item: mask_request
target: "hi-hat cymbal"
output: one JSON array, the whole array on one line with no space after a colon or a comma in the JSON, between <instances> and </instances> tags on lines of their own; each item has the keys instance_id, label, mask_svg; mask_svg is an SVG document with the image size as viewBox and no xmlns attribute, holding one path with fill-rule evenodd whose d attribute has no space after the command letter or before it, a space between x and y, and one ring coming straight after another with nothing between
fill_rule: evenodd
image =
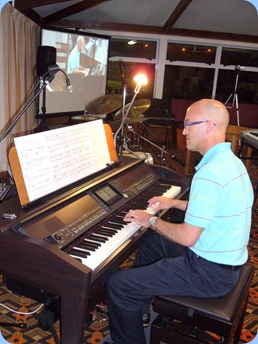
<instances>
[{"instance_id":1,"label":"hi-hat cymbal","mask_svg":"<svg viewBox=\"0 0 258 344\"><path fill-rule=\"evenodd\" d=\"M139 116L145 112L150 106L151 102L149 99L137 99L139 100L135 100L128 114L127 118L135 118ZM118 118L122 118L123 111L123 107L116 112L115 116L116 120ZM126 104L125 109L125 114L130 106L130 103L128 104Z\"/></svg>"},{"instance_id":2,"label":"hi-hat cymbal","mask_svg":"<svg viewBox=\"0 0 258 344\"><path fill-rule=\"evenodd\" d=\"M87 113L88 113L92 115L96 115L107 114L117 110L118 109L122 106L122 95L116 94L107 94L109 95L102 96L95 99L90 102L86 107Z\"/></svg>"}]
</instances>

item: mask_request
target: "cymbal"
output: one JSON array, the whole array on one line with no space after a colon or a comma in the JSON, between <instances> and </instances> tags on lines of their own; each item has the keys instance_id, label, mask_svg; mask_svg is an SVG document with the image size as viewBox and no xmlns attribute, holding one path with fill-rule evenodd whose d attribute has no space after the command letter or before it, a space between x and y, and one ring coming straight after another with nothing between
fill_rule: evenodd
<instances>
[{"instance_id":1,"label":"cymbal","mask_svg":"<svg viewBox=\"0 0 258 344\"><path fill-rule=\"evenodd\" d=\"M85 116L74 116L70 118L73 120L71 121L80 122L86 122L95 120L99 119L95 117L96 118Z\"/></svg>"},{"instance_id":2,"label":"cymbal","mask_svg":"<svg viewBox=\"0 0 258 344\"><path fill-rule=\"evenodd\" d=\"M111 112L115 111L121 107L122 105L122 95L116 94L110 94L96 98L90 102L89 103L86 107L87 112L92 115L96 115L107 114Z\"/></svg>"},{"instance_id":3,"label":"cymbal","mask_svg":"<svg viewBox=\"0 0 258 344\"><path fill-rule=\"evenodd\" d=\"M128 114L127 118L135 118L142 114L150 107L151 101L148 99L137 99L139 100L135 100ZM123 108L122 108L118 110L115 115L115 118L122 118L123 110ZM125 114L130 106L130 103L128 104L126 104L125 109Z\"/></svg>"},{"instance_id":4,"label":"cymbal","mask_svg":"<svg viewBox=\"0 0 258 344\"><path fill-rule=\"evenodd\" d=\"M137 123L148 120L150 118L142 117L141 116L137 118L128 118L125 120L125 124L132 124Z\"/></svg>"}]
</instances>

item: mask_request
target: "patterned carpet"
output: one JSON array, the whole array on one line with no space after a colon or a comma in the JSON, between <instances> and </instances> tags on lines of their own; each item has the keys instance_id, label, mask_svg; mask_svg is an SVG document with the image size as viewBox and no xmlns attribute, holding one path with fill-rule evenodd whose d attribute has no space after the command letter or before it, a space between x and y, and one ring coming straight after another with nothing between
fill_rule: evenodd
<instances>
[{"instance_id":1,"label":"patterned carpet","mask_svg":"<svg viewBox=\"0 0 258 344\"><path fill-rule=\"evenodd\" d=\"M55 344L53 337L49 331L45 331L38 327L38 322L35 315L18 315L0 306L0 322L17 323L23 322L27 324L27 329L20 329L16 327L1 326L1 332L7 343L20 344L34 343L51 344ZM256 272L251 286L249 299L242 332L240 344L247 343L253 340L258 330L258 237L258 198L253 206L253 219L251 236L249 246L249 260L256 267ZM87 323L85 327L84 338L83 343L99 344L108 332L108 321L104 305L99 305L92 315L92 320ZM13 293L9 292L0 280L0 303L21 312L31 312L37 309L39 304L35 301ZM165 158L164 165L169 167L183 174L185 170L170 156L175 154L180 159L185 160L185 151L169 149L170 155L165 154ZM143 145L143 151L150 152L156 164L160 164L159 150L150 146L146 147ZM251 177L257 180L257 164L253 161L250 165L249 170ZM193 153L191 163L191 173L194 173L194 167L200 157ZM120 268L126 268L131 266L134 255L132 255ZM57 321L55 325L57 331L59 334L59 322ZM0 344L5 342L0 339Z\"/></svg>"}]
</instances>

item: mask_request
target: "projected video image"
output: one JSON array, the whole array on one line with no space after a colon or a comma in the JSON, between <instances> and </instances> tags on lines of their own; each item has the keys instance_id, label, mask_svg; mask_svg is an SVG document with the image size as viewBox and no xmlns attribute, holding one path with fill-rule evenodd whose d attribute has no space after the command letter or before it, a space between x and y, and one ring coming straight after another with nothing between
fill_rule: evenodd
<instances>
[{"instance_id":1,"label":"projected video image","mask_svg":"<svg viewBox=\"0 0 258 344\"><path fill-rule=\"evenodd\" d=\"M41 44L43 46L56 47L56 63L68 76L70 81L72 92L68 91L65 79L65 75L61 72L57 72L54 79L46 90L46 114L51 113L83 112L90 101L105 94L106 90L106 85L109 41L108 37L103 37L85 34L84 32L61 31L49 29L43 29ZM42 97L41 95L40 108L42 105Z\"/></svg>"}]
</instances>

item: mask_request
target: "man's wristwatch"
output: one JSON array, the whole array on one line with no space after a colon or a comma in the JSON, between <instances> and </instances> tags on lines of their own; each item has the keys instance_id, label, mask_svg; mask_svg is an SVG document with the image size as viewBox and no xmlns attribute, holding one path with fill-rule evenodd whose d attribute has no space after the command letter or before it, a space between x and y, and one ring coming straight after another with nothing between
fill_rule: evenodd
<instances>
[{"instance_id":1,"label":"man's wristwatch","mask_svg":"<svg viewBox=\"0 0 258 344\"><path fill-rule=\"evenodd\" d=\"M155 224L156 222L159 218L160 217L154 216L150 218L149 222L149 226L152 228Z\"/></svg>"}]
</instances>

